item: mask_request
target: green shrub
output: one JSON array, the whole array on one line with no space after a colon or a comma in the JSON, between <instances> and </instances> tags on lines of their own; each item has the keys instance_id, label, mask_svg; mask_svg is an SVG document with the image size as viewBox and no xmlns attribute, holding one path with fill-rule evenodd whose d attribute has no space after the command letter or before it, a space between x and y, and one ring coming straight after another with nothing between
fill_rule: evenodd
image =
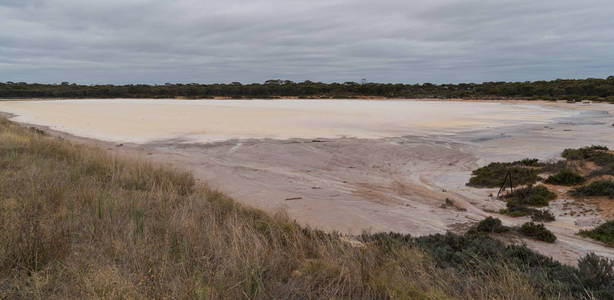
<instances>
[{"instance_id":1,"label":"green shrub","mask_svg":"<svg viewBox=\"0 0 614 300\"><path fill-rule=\"evenodd\" d=\"M548 206L548 201L556 199L556 195L547 189L547 187L540 185L536 186L530 185L529 186L515 190L511 193L505 195L504 198L507 199L508 208L526 205L531 206Z\"/></svg>"},{"instance_id":2,"label":"green shrub","mask_svg":"<svg viewBox=\"0 0 614 300\"><path fill-rule=\"evenodd\" d=\"M586 160L594 162L599 166L604 166L614 162L614 155L606 151L610 150L604 146L592 146L576 149L566 149L562 152L562 156L568 160Z\"/></svg>"},{"instance_id":3,"label":"green shrub","mask_svg":"<svg viewBox=\"0 0 614 300\"><path fill-rule=\"evenodd\" d=\"M579 232L580 235L594 239L605 243L610 246L614 247L614 220L605 223L591 230L584 230Z\"/></svg>"},{"instance_id":4,"label":"green shrub","mask_svg":"<svg viewBox=\"0 0 614 300\"><path fill-rule=\"evenodd\" d=\"M512 176L512 181L514 185L520 185L533 184L537 182L540 170L537 167L541 164L535 159L525 159L523 160L509 163L493 162L486 166L477 169L472 172L472 176L467 184L468 186L479 187L500 187L504 182L505 177L509 170Z\"/></svg>"},{"instance_id":5,"label":"green shrub","mask_svg":"<svg viewBox=\"0 0 614 300\"><path fill-rule=\"evenodd\" d=\"M556 174L548 177L544 182L548 184L569 186L585 183L586 179L577 173L573 171L569 170L562 170Z\"/></svg>"},{"instance_id":6,"label":"green shrub","mask_svg":"<svg viewBox=\"0 0 614 300\"><path fill-rule=\"evenodd\" d=\"M559 160L559 161L543 163L541 167L541 172L556 173L568 169L568 165L569 163L565 160Z\"/></svg>"},{"instance_id":7,"label":"green shrub","mask_svg":"<svg viewBox=\"0 0 614 300\"><path fill-rule=\"evenodd\" d=\"M550 243L554 243L556 240L556 236L550 231L542 224L536 224L532 222L527 222L520 227L519 232L524 235L528 237L534 238L534 239Z\"/></svg>"},{"instance_id":8,"label":"green shrub","mask_svg":"<svg viewBox=\"0 0 614 300\"><path fill-rule=\"evenodd\" d=\"M579 266L582 271L570 266L564 265L550 258L537 253L522 245L507 245L486 235L467 234L461 235L450 233L416 237L393 232L389 233L363 234L359 238L364 244L372 244L386 253L395 253L398 249L408 246L417 246L426 252L438 268L448 270L454 270L462 274L470 275L476 273L484 280L492 280L493 274L498 274L504 269L517 270L518 274L524 278L528 278L530 283L540 292L533 297L537 299L586 299L586 294L593 295L599 299L613 299L614 292L612 288L614 281L610 280L608 269L604 259L592 256L579 260Z\"/></svg>"},{"instance_id":9,"label":"green shrub","mask_svg":"<svg viewBox=\"0 0 614 300\"><path fill-rule=\"evenodd\" d=\"M586 186L579 187L572 191L572 194L578 196L609 196L610 198L614 198L614 181L610 180L597 180Z\"/></svg>"},{"instance_id":10,"label":"green shrub","mask_svg":"<svg viewBox=\"0 0 614 300\"><path fill-rule=\"evenodd\" d=\"M511 205L508 201L507 207L506 209L502 209L498 212L512 217L519 217L528 216L533 214L533 211L538 211L535 209L520 205L518 206L514 205Z\"/></svg>"},{"instance_id":11,"label":"green shrub","mask_svg":"<svg viewBox=\"0 0 614 300\"><path fill-rule=\"evenodd\" d=\"M589 253L578 261L579 276L584 286L593 291L593 297L596 299L614 299L614 261L607 258L600 257L593 253Z\"/></svg>"},{"instance_id":12,"label":"green shrub","mask_svg":"<svg viewBox=\"0 0 614 300\"><path fill-rule=\"evenodd\" d=\"M500 210L499 213L507 215L513 217L517 218L515 217L531 216L532 221L537 222L551 222L556 220L555 216L551 212L547 210L541 210L528 207L523 205L515 206L510 206L508 202L508 208Z\"/></svg>"},{"instance_id":13,"label":"green shrub","mask_svg":"<svg viewBox=\"0 0 614 300\"><path fill-rule=\"evenodd\" d=\"M532 221L537 222L550 222L555 221L555 216L548 210L542 210L532 209L533 211L531 215L531 217Z\"/></svg>"},{"instance_id":14,"label":"green shrub","mask_svg":"<svg viewBox=\"0 0 614 300\"><path fill-rule=\"evenodd\" d=\"M490 280L491 276L499 271L499 267L504 264L511 268L517 268L530 278L530 282L536 286L552 291L574 294L572 298L580 298L586 295L586 289L580 281L576 270L569 266L563 265L550 258L539 254L521 245L508 245L484 235L459 235L448 233L414 238L415 242L432 257L437 266L446 269L450 268L466 273L478 270L483 274L485 280ZM550 298L546 295L535 295L535 298ZM593 294L598 292L590 290Z\"/></svg>"},{"instance_id":15,"label":"green shrub","mask_svg":"<svg viewBox=\"0 0 614 300\"><path fill-rule=\"evenodd\" d=\"M525 159L518 161L513 162L513 164L530 167L540 167L542 164L538 161L540 160L536 159L525 158Z\"/></svg>"},{"instance_id":16,"label":"green shrub","mask_svg":"<svg viewBox=\"0 0 614 300\"><path fill-rule=\"evenodd\" d=\"M500 233L504 232L509 231L509 227L503 226L501 220L497 218L494 218L489 216L478 223L478 224L475 228L477 232L488 233Z\"/></svg>"}]
</instances>

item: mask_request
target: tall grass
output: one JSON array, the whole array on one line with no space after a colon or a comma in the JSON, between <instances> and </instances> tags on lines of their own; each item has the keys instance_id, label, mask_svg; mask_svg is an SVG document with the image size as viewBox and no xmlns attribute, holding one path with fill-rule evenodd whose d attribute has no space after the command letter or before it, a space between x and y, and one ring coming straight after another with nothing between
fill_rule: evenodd
<instances>
[{"instance_id":1,"label":"tall grass","mask_svg":"<svg viewBox=\"0 0 614 300\"><path fill-rule=\"evenodd\" d=\"M48 299L53 298L178 298L199 299L344 298L361 299L374 298L437 299L464 298L533 299L537 295L559 295L561 291L542 291L533 281L529 274L512 265L498 264L496 268L459 271L438 266L422 247L412 242L384 248L378 241L363 240L361 247L348 243L341 235L303 228L292 222L282 212L274 217L254 209L243 207L222 194L197 185L190 174L164 169L148 162L121 160L97 148L77 145L22 127L0 118L0 298Z\"/></svg>"}]
</instances>

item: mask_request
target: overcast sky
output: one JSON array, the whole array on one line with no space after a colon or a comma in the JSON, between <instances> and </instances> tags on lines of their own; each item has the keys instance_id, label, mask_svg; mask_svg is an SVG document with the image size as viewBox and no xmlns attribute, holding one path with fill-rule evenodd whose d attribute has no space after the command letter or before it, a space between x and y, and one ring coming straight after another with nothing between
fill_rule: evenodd
<instances>
[{"instance_id":1,"label":"overcast sky","mask_svg":"<svg viewBox=\"0 0 614 300\"><path fill-rule=\"evenodd\" d=\"M614 74L614 0L463 0L222 0L0 0L0 81L102 83L165 83L262 82L269 79L307 80L329 82L359 81L363 77L372 82L424 83L545 80L560 78L606 77Z\"/></svg>"}]
</instances>

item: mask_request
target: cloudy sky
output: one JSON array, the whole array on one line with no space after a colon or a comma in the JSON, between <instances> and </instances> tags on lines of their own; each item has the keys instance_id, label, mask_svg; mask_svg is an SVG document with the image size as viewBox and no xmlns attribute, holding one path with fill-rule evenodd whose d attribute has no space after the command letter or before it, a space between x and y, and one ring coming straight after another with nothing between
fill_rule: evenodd
<instances>
[{"instance_id":1,"label":"cloudy sky","mask_svg":"<svg viewBox=\"0 0 614 300\"><path fill-rule=\"evenodd\" d=\"M608 0L373 0L35 0L0 0L0 81L101 83L240 82L262 82L269 79L307 80L329 82L359 81L362 77L374 82L423 83L544 80L564 78L606 77L614 74L614 1Z\"/></svg>"}]
</instances>

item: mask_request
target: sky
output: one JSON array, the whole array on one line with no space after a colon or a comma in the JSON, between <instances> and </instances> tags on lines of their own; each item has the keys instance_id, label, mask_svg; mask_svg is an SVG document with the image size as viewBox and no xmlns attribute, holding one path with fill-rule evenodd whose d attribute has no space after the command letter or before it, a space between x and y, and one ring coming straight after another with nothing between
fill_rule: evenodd
<instances>
[{"instance_id":1,"label":"sky","mask_svg":"<svg viewBox=\"0 0 614 300\"><path fill-rule=\"evenodd\" d=\"M0 81L55 83L66 81L83 84L129 84L263 82L269 79L332 82L359 81L364 78L371 82L412 83L441 83L550 80L560 78L604 78L614 74L614 1L610 0L429 0L223 0L0 0Z\"/></svg>"}]
</instances>

